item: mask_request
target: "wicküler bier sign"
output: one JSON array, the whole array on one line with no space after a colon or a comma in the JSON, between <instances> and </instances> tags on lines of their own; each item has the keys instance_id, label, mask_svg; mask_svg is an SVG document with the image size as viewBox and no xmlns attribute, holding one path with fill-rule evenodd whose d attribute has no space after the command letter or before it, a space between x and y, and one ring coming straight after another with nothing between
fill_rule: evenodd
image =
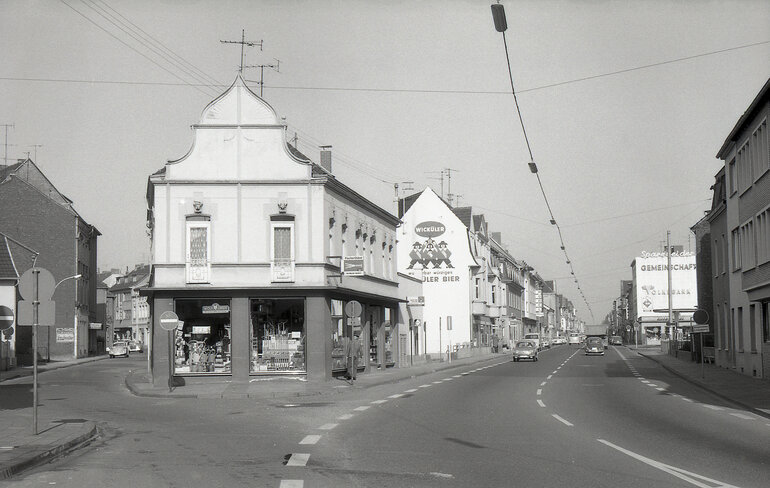
<instances>
[{"instance_id":1,"label":"wick\u00fcler bier sign","mask_svg":"<svg viewBox=\"0 0 770 488\"><path fill-rule=\"evenodd\" d=\"M436 221L424 221L414 227L415 235L425 239L416 238L412 245L412 249L409 255L410 262L406 270L422 270L423 281L427 283L439 283L460 281L450 259L452 255L451 246L446 240L439 238L446 233L446 227L443 223Z\"/></svg>"}]
</instances>

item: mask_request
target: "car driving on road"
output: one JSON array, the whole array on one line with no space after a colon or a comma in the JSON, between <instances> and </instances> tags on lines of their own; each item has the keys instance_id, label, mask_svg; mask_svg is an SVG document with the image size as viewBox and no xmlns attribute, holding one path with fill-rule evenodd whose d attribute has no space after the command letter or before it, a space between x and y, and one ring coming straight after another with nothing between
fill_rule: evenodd
<instances>
[{"instance_id":1,"label":"car driving on road","mask_svg":"<svg viewBox=\"0 0 770 488\"><path fill-rule=\"evenodd\" d=\"M585 355L590 355L594 354L599 355L605 355L603 340L599 337L588 337L586 341L585 350Z\"/></svg>"},{"instance_id":2,"label":"car driving on road","mask_svg":"<svg viewBox=\"0 0 770 488\"><path fill-rule=\"evenodd\" d=\"M622 338L619 336L611 336L609 343L612 345L622 345L623 343Z\"/></svg>"},{"instance_id":3,"label":"car driving on road","mask_svg":"<svg viewBox=\"0 0 770 488\"><path fill-rule=\"evenodd\" d=\"M139 352L139 353L143 352L143 347L141 343L137 341L130 341L128 344L129 352Z\"/></svg>"},{"instance_id":4,"label":"car driving on road","mask_svg":"<svg viewBox=\"0 0 770 488\"><path fill-rule=\"evenodd\" d=\"M538 361L538 354L537 345L532 341L520 341L515 344L513 351L513 361L516 362L522 359L529 359L533 361Z\"/></svg>"}]
</instances>

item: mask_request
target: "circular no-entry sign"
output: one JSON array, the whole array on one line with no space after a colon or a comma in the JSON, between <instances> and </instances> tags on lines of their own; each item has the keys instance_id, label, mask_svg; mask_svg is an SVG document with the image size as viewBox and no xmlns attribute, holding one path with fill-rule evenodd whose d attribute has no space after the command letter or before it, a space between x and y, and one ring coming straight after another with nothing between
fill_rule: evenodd
<instances>
[{"instance_id":1,"label":"circular no-entry sign","mask_svg":"<svg viewBox=\"0 0 770 488\"><path fill-rule=\"evenodd\" d=\"M177 329L179 321L177 314L172 311L166 311L161 314L160 319L160 324L161 328L168 331L172 331Z\"/></svg>"},{"instance_id":2,"label":"circular no-entry sign","mask_svg":"<svg viewBox=\"0 0 770 488\"><path fill-rule=\"evenodd\" d=\"M14 320L14 316L13 311L9 308L5 306L0 306L0 332L13 326Z\"/></svg>"}]
</instances>

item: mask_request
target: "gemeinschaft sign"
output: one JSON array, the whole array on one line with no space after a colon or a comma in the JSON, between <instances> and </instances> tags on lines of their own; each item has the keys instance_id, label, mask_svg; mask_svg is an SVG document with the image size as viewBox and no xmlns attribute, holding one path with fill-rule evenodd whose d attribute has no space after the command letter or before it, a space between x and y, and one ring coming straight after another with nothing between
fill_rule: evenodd
<instances>
[{"instance_id":1,"label":"gemeinschaft sign","mask_svg":"<svg viewBox=\"0 0 770 488\"><path fill-rule=\"evenodd\" d=\"M640 267L640 271L667 271L669 266L664 264L650 265L646 265L642 264ZM689 263L687 264L672 264L671 268L672 271L681 270L692 270L696 269L696 263Z\"/></svg>"}]
</instances>

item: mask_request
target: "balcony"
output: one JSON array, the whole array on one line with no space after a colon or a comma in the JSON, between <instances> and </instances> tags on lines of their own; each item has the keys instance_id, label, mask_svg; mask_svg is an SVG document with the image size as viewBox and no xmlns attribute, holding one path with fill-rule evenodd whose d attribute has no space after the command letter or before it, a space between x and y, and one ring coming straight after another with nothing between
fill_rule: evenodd
<instances>
[{"instance_id":1,"label":"balcony","mask_svg":"<svg viewBox=\"0 0 770 488\"><path fill-rule=\"evenodd\" d=\"M481 301L473 301L471 305L471 311L473 315L486 315L487 310L487 306L485 302Z\"/></svg>"},{"instance_id":2,"label":"balcony","mask_svg":"<svg viewBox=\"0 0 770 488\"><path fill-rule=\"evenodd\" d=\"M491 305L487 307L487 315L491 318L499 318L501 315L501 307L499 306Z\"/></svg>"},{"instance_id":3,"label":"balcony","mask_svg":"<svg viewBox=\"0 0 770 488\"><path fill-rule=\"evenodd\" d=\"M289 259L280 259L276 258L271 263L271 282L294 282L294 278L295 264L293 260Z\"/></svg>"}]
</instances>

